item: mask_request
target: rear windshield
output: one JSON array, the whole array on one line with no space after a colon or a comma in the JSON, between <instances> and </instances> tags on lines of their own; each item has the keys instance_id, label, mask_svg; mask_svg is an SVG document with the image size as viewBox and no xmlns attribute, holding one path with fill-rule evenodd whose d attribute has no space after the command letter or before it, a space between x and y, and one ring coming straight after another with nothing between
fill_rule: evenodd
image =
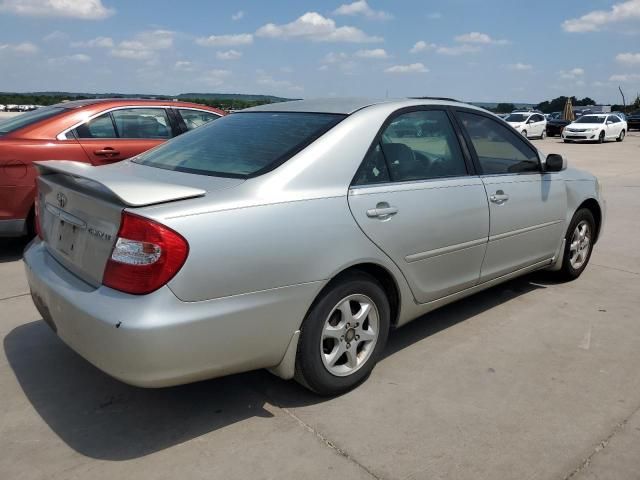
<instances>
[{"instance_id":1,"label":"rear windshield","mask_svg":"<svg viewBox=\"0 0 640 480\"><path fill-rule=\"evenodd\" d=\"M287 112L239 112L224 117L178 137L154 149L135 157L133 161L140 164L171 170L215 176L247 177L259 175L276 167L290 158L342 120L346 116L331 114Z\"/></svg>"},{"instance_id":2,"label":"rear windshield","mask_svg":"<svg viewBox=\"0 0 640 480\"><path fill-rule=\"evenodd\" d=\"M29 112L20 114L0 122L0 134L7 134L40 121L57 115L65 110L65 108L59 107L44 107Z\"/></svg>"},{"instance_id":3,"label":"rear windshield","mask_svg":"<svg viewBox=\"0 0 640 480\"><path fill-rule=\"evenodd\" d=\"M604 123L606 117L605 116L585 115L587 116L582 116L582 117L575 121L575 123Z\"/></svg>"}]
</instances>

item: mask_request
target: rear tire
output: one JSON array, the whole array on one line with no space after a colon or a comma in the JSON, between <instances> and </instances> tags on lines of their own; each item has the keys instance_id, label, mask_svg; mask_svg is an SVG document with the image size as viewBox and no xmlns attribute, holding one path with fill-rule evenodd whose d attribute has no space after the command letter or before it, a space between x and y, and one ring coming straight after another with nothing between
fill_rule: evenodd
<instances>
[{"instance_id":1,"label":"rear tire","mask_svg":"<svg viewBox=\"0 0 640 480\"><path fill-rule=\"evenodd\" d=\"M315 302L302 325L296 358L295 379L304 386L320 395L338 395L353 389L367 379L385 348L390 325L390 308L388 299L383 289L373 276L359 272L354 272L346 275L328 288Z\"/></svg>"},{"instance_id":2,"label":"rear tire","mask_svg":"<svg viewBox=\"0 0 640 480\"><path fill-rule=\"evenodd\" d=\"M565 281L570 281L579 277L588 265L593 248L596 230L594 217L589 209L583 208L575 213L565 236L565 243L563 261L561 269L557 273L558 278Z\"/></svg>"},{"instance_id":3,"label":"rear tire","mask_svg":"<svg viewBox=\"0 0 640 480\"><path fill-rule=\"evenodd\" d=\"M622 142L624 140L625 136L625 130L622 130L620 133L619 137L615 140L618 142Z\"/></svg>"}]
</instances>

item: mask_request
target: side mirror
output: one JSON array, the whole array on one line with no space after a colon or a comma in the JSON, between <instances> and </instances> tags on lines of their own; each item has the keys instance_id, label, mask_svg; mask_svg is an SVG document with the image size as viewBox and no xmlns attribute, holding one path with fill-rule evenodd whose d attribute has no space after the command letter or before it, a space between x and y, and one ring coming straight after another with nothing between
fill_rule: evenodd
<instances>
[{"instance_id":1,"label":"side mirror","mask_svg":"<svg viewBox=\"0 0 640 480\"><path fill-rule=\"evenodd\" d=\"M565 170L567 167L567 160L562 155L558 154L550 154L546 156L545 167L545 172L559 172Z\"/></svg>"}]
</instances>

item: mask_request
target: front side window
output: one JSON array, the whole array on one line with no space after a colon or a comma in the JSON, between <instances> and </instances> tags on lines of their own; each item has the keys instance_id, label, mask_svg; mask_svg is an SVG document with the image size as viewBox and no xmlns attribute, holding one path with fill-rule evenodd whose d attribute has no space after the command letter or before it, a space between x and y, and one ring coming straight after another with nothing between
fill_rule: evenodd
<instances>
[{"instance_id":1,"label":"front side window","mask_svg":"<svg viewBox=\"0 0 640 480\"><path fill-rule=\"evenodd\" d=\"M111 116L108 112L92 119L73 130L73 132L77 138L85 139L98 138L117 138L117 136Z\"/></svg>"},{"instance_id":2,"label":"front side window","mask_svg":"<svg viewBox=\"0 0 640 480\"><path fill-rule=\"evenodd\" d=\"M272 169L284 162L325 133L343 119L344 115L316 113L280 112L241 112L226 116L180 136L161 146L138 156L133 160L137 163L164 169L216 176L228 176L244 178L260 174Z\"/></svg>"},{"instance_id":3,"label":"front side window","mask_svg":"<svg viewBox=\"0 0 640 480\"><path fill-rule=\"evenodd\" d=\"M133 139L166 139L171 138L171 126L165 109L161 108L132 108L128 109L113 110L112 114L117 131L120 138Z\"/></svg>"},{"instance_id":4,"label":"front side window","mask_svg":"<svg viewBox=\"0 0 640 480\"><path fill-rule=\"evenodd\" d=\"M354 183L359 184L383 182L386 176L393 182L399 182L460 176L467 175L465 162L455 132L445 111L437 110L426 110L407 113L395 117L383 132L379 143L363 162Z\"/></svg>"},{"instance_id":5,"label":"front side window","mask_svg":"<svg viewBox=\"0 0 640 480\"><path fill-rule=\"evenodd\" d=\"M203 111L199 110L183 109L178 109L179 112L188 130L192 130L209 122L220 118L220 115L215 114L211 112Z\"/></svg>"},{"instance_id":6,"label":"front side window","mask_svg":"<svg viewBox=\"0 0 640 480\"><path fill-rule=\"evenodd\" d=\"M484 116L466 112L458 112L460 119L470 138L477 155L483 174L490 175L536 172L540 172L538 153L521 139L519 135L515 134L509 129L493 119Z\"/></svg>"}]
</instances>

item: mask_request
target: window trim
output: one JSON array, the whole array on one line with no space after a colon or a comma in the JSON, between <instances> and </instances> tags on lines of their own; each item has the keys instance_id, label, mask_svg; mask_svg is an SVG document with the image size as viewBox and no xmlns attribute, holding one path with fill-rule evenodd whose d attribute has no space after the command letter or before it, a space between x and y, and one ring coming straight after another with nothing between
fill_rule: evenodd
<instances>
[{"instance_id":1,"label":"window trim","mask_svg":"<svg viewBox=\"0 0 640 480\"><path fill-rule=\"evenodd\" d=\"M106 113L112 114L110 113L114 111L126 109L150 109L154 108L159 109L164 109L169 120L173 136L174 139L177 131L172 118L168 111L176 106L166 105L132 105L128 106L121 106L115 107L101 111L65 129L56 136L56 140L86 140L90 141L95 140L142 140L140 139L131 139L115 137L116 138L103 138L99 139L95 138L78 138L71 133L71 132L80 126ZM166 141L170 139L158 139ZM66 135L71 134L70 138ZM110 114L112 122L113 118ZM116 134L118 134L117 129L116 130Z\"/></svg>"},{"instance_id":2,"label":"window trim","mask_svg":"<svg viewBox=\"0 0 640 480\"><path fill-rule=\"evenodd\" d=\"M474 165L479 176L484 177L510 176L523 175L539 175L544 173L542 162L539 151L528 139L523 137L518 131L506 122L500 122L496 120L492 114L483 111L462 107L455 107L452 109L464 138L471 153ZM517 139L525 144L535 152L538 163L538 171L534 172L499 173L495 174L484 173L472 140L463 125L462 121L459 117L458 113L466 113L473 114L484 117L495 122L499 125L508 129Z\"/></svg>"},{"instance_id":3,"label":"window trim","mask_svg":"<svg viewBox=\"0 0 640 480\"><path fill-rule=\"evenodd\" d=\"M366 152L360 161L349 184L349 189L359 189L395 185L401 185L441 181L453 179L465 178L477 175L475 166L472 161L469 150L463 140L462 134L453 114L451 106L445 105L434 104L432 105L415 105L398 109L391 113L383 122ZM395 118L405 114L420 111L443 111L446 115L455 134L463 159L467 173L462 175L402 181L402 182L395 181L358 185L353 184L360 168L364 161L381 141L382 135Z\"/></svg>"}]
</instances>

